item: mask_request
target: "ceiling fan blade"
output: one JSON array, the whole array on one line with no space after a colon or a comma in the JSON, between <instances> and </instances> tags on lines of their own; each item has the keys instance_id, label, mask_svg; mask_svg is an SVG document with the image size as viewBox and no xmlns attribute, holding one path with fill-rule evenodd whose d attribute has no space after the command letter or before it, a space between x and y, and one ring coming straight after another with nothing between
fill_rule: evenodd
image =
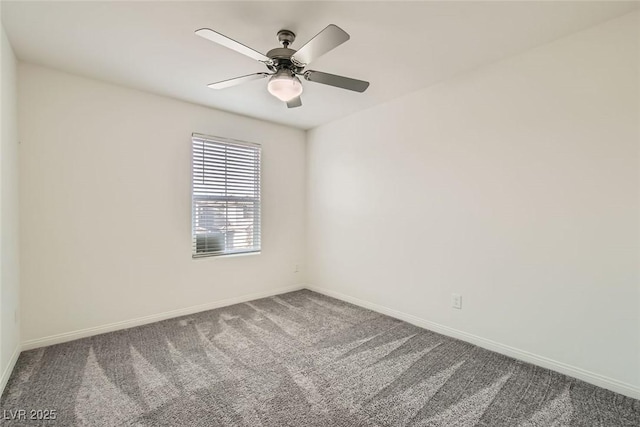
<instances>
[{"instance_id":1,"label":"ceiling fan blade","mask_svg":"<svg viewBox=\"0 0 640 427\"><path fill-rule=\"evenodd\" d=\"M234 78L214 83L209 84L208 87L212 89L223 89L241 84L250 81L259 79L264 78L272 74L266 73L256 73L252 74Z\"/></svg>"},{"instance_id":2,"label":"ceiling fan blade","mask_svg":"<svg viewBox=\"0 0 640 427\"><path fill-rule=\"evenodd\" d=\"M292 57L293 61L301 65L305 65L308 64L314 60L345 42L350 38L349 34L334 24L330 24L298 50Z\"/></svg>"},{"instance_id":3,"label":"ceiling fan blade","mask_svg":"<svg viewBox=\"0 0 640 427\"><path fill-rule=\"evenodd\" d=\"M302 104L300 96L297 97L291 100L286 103L288 108L294 108L302 106Z\"/></svg>"},{"instance_id":4,"label":"ceiling fan blade","mask_svg":"<svg viewBox=\"0 0 640 427\"><path fill-rule=\"evenodd\" d=\"M309 81L333 86L345 89L362 93L368 88L369 82L354 79L346 77L317 71L309 70L304 73L304 78Z\"/></svg>"},{"instance_id":5,"label":"ceiling fan blade","mask_svg":"<svg viewBox=\"0 0 640 427\"><path fill-rule=\"evenodd\" d=\"M209 40L245 55L258 61L265 62L271 62L271 59L255 50L244 45L236 41L213 30L207 28L203 28L195 31L195 34Z\"/></svg>"}]
</instances>

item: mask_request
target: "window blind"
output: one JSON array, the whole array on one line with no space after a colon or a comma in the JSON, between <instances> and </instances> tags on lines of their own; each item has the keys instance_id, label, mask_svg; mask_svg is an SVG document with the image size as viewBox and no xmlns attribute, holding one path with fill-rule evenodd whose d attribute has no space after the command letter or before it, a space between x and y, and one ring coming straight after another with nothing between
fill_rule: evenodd
<instances>
[{"instance_id":1,"label":"window blind","mask_svg":"<svg viewBox=\"0 0 640 427\"><path fill-rule=\"evenodd\" d=\"M261 247L260 228L260 178L261 150L259 145L197 134L193 134L192 139L192 253L193 257L253 252L259 252Z\"/></svg>"}]
</instances>

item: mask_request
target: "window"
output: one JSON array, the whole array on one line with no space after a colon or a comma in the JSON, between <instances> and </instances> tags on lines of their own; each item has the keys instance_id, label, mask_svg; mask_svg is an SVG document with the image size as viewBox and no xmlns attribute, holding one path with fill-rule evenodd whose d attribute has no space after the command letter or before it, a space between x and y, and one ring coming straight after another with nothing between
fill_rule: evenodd
<instances>
[{"instance_id":1,"label":"window","mask_svg":"<svg viewBox=\"0 0 640 427\"><path fill-rule=\"evenodd\" d=\"M260 252L260 160L261 150L259 145L196 134L192 135L192 253L194 257L254 252Z\"/></svg>"}]
</instances>

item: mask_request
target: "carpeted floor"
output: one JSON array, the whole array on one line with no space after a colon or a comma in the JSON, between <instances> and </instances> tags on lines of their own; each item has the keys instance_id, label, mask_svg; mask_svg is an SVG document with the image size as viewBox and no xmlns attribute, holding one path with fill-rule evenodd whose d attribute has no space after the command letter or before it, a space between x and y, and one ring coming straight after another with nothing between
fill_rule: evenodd
<instances>
[{"instance_id":1,"label":"carpeted floor","mask_svg":"<svg viewBox=\"0 0 640 427\"><path fill-rule=\"evenodd\" d=\"M0 403L5 425L31 425L30 417L45 415L30 410L54 410L57 419L43 424L111 426L380 426L640 426L640 402L545 369L539 368L310 291L304 290L26 352L21 355ZM23 409L28 421L9 419Z\"/></svg>"}]
</instances>

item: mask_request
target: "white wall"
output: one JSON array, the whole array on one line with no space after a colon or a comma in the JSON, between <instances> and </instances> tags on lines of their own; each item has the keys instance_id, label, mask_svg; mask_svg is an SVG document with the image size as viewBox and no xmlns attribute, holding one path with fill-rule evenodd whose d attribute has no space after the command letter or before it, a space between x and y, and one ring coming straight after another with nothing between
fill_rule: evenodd
<instances>
[{"instance_id":1,"label":"white wall","mask_svg":"<svg viewBox=\"0 0 640 427\"><path fill-rule=\"evenodd\" d=\"M639 159L639 16L636 12L432 87L310 131L307 150L308 190L308 247L310 283L326 291L373 303L624 383L640 392ZM463 310L451 309L450 299L453 292L463 295Z\"/></svg>"},{"instance_id":2,"label":"white wall","mask_svg":"<svg viewBox=\"0 0 640 427\"><path fill-rule=\"evenodd\" d=\"M20 162L23 340L28 341L211 302L303 284L302 273L294 273L294 266L304 262L304 207L305 133L301 131L26 64L19 64L19 101ZM190 154L192 132L229 137L263 144L263 167L262 254L191 259Z\"/></svg>"},{"instance_id":3,"label":"white wall","mask_svg":"<svg viewBox=\"0 0 640 427\"><path fill-rule=\"evenodd\" d=\"M19 222L18 207L18 157L16 60L11 46L6 36L4 29L0 27L1 37L1 58L0 62L1 88L0 177L0 304L0 394L9 376L10 371L17 356L20 342L19 307L19 243L18 226Z\"/></svg>"}]
</instances>

